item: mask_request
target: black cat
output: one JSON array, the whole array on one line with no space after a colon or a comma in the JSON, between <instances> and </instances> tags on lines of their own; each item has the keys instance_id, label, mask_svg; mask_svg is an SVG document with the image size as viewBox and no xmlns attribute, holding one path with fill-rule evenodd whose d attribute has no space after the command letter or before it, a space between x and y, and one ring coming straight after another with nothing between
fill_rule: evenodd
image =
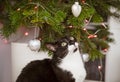
<instances>
[{"instance_id":1,"label":"black cat","mask_svg":"<svg viewBox=\"0 0 120 82\"><path fill-rule=\"evenodd\" d=\"M79 50L78 43L77 43L75 38L73 37L64 37L59 40L55 42L51 43L46 43L46 47L54 53L52 59L37 60L35 61L30 62L27 66L24 67L21 73L18 77L16 81L17 82L83 82L86 76L86 72L83 64L82 59L80 55Z\"/></svg>"}]
</instances>

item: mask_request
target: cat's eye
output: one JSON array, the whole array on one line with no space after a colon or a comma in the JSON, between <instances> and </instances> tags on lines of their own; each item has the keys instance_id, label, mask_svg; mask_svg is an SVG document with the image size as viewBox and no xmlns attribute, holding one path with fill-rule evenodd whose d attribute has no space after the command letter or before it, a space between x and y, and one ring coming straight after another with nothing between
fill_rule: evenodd
<instances>
[{"instance_id":1,"label":"cat's eye","mask_svg":"<svg viewBox=\"0 0 120 82\"><path fill-rule=\"evenodd\" d=\"M70 37L70 40L74 40L74 37Z\"/></svg>"},{"instance_id":2,"label":"cat's eye","mask_svg":"<svg viewBox=\"0 0 120 82\"><path fill-rule=\"evenodd\" d=\"M66 42L62 42L61 45L63 47L67 45L67 43Z\"/></svg>"}]
</instances>

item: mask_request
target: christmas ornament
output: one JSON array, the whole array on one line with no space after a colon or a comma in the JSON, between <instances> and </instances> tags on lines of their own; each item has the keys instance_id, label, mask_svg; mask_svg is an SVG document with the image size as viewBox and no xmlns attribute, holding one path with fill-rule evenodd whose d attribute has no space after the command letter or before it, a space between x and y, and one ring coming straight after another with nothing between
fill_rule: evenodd
<instances>
[{"instance_id":1,"label":"christmas ornament","mask_svg":"<svg viewBox=\"0 0 120 82\"><path fill-rule=\"evenodd\" d=\"M84 62L88 62L89 60L89 55L88 54L84 54L82 55L83 57Z\"/></svg>"},{"instance_id":2,"label":"christmas ornament","mask_svg":"<svg viewBox=\"0 0 120 82\"><path fill-rule=\"evenodd\" d=\"M28 47L33 51L38 51L40 48L41 44L40 40L36 39L32 39L34 40L30 40L28 44Z\"/></svg>"},{"instance_id":3,"label":"christmas ornament","mask_svg":"<svg viewBox=\"0 0 120 82\"><path fill-rule=\"evenodd\" d=\"M38 51L40 48L41 44L40 40L36 39L36 36L37 38L39 33L39 29L40 28L36 27L34 29L34 39L29 41L28 46L32 51Z\"/></svg>"},{"instance_id":4,"label":"christmas ornament","mask_svg":"<svg viewBox=\"0 0 120 82\"><path fill-rule=\"evenodd\" d=\"M80 15L82 7L81 9L81 5L80 7L79 2L75 2L72 6L72 12L75 17L78 17Z\"/></svg>"}]
</instances>

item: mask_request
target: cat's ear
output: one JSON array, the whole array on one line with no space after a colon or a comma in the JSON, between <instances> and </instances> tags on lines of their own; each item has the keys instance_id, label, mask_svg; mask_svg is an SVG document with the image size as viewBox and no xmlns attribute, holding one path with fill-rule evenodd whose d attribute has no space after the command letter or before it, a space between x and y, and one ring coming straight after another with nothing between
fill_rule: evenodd
<instances>
[{"instance_id":1,"label":"cat's ear","mask_svg":"<svg viewBox=\"0 0 120 82\"><path fill-rule=\"evenodd\" d=\"M56 46L54 44L50 43L46 43L47 50L48 49L51 51L55 52L56 50Z\"/></svg>"}]
</instances>

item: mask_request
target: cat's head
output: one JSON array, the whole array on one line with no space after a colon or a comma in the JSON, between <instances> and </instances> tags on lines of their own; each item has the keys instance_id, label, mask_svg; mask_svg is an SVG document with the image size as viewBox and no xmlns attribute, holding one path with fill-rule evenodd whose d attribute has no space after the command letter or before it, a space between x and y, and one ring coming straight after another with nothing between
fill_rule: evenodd
<instances>
[{"instance_id":1,"label":"cat's head","mask_svg":"<svg viewBox=\"0 0 120 82\"><path fill-rule=\"evenodd\" d=\"M55 54L53 56L56 58L63 58L69 53L75 53L78 49L79 51L78 47L78 44L76 38L71 36L66 36L64 37L63 37L55 42L46 43L46 46L49 50L53 52Z\"/></svg>"}]
</instances>

